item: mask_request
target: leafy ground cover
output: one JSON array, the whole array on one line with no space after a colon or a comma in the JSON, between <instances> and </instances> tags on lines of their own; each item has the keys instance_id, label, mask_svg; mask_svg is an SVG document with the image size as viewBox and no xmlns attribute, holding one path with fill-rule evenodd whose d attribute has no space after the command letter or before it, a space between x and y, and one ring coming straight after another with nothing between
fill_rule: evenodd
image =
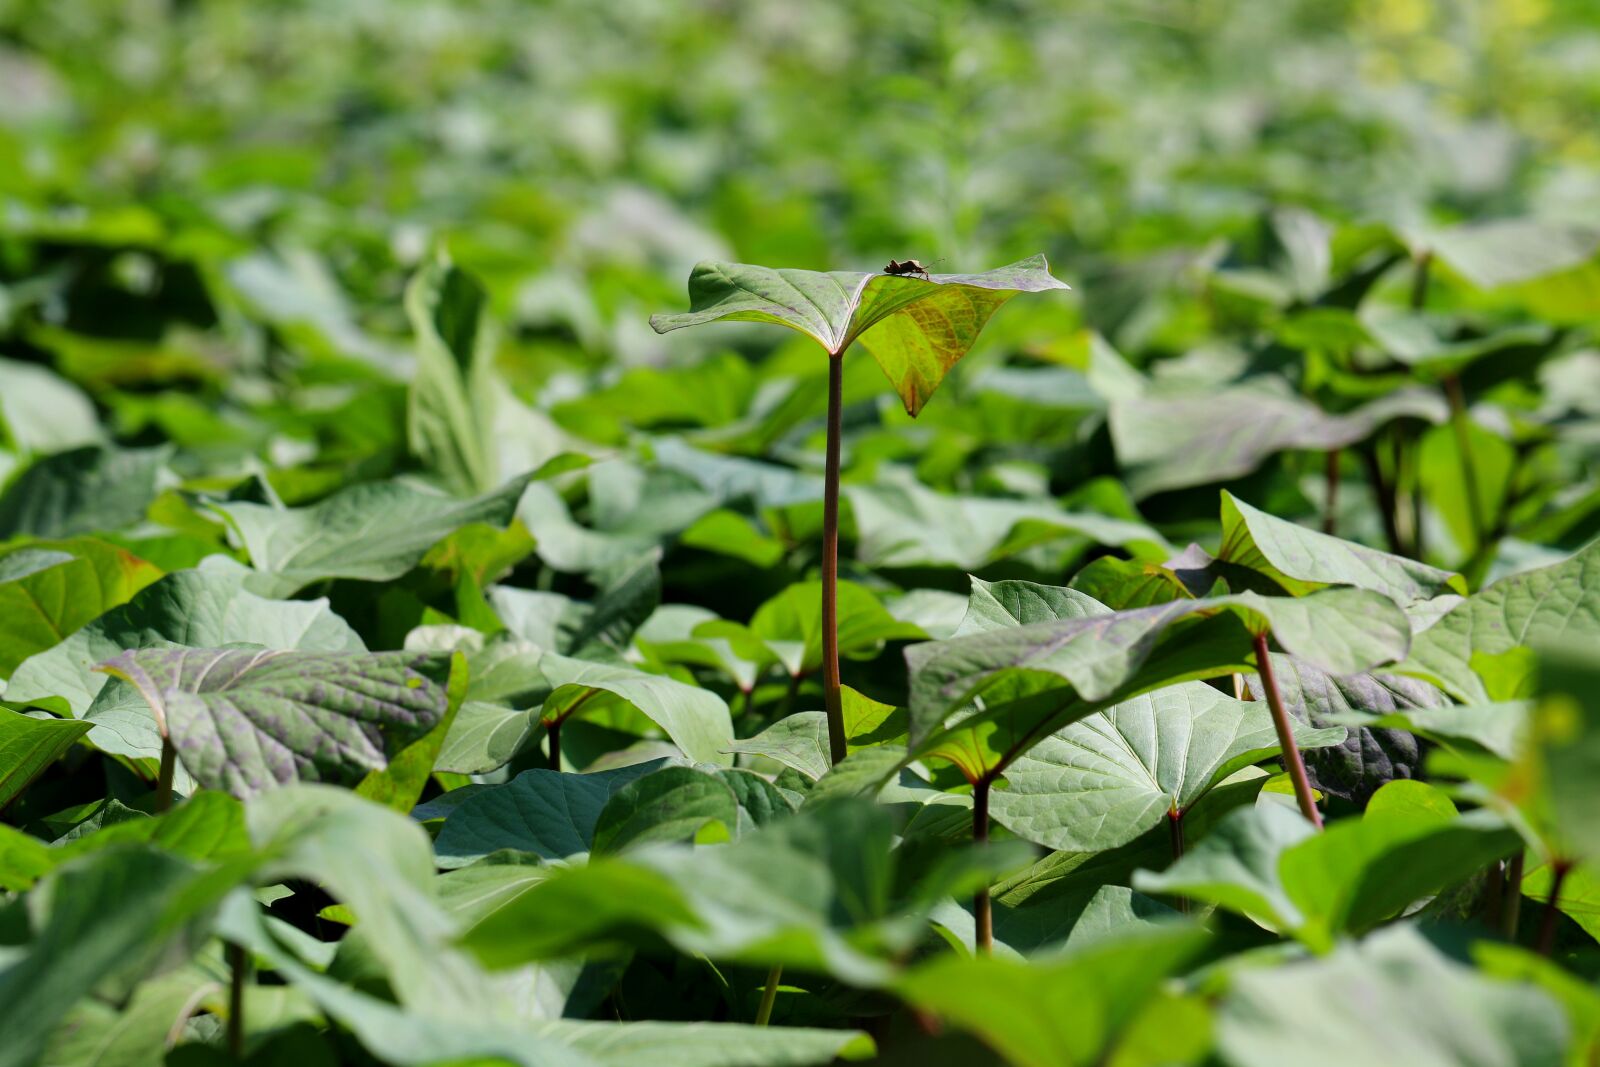
<instances>
[{"instance_id":1,"label":"leafy ground cover","mask_svg":"<svg viewBox=\"0 0 1600 1067\"><path fill-rule=\"evenodd\" d=\"M1139 3L1115 14L1069 4L258 4L0 0L0 975L0 1066L502 1063L569 1066L1015 1063L1019 1065L1586 1064L1600 1049L1600 359L1600 151L1593 134L1600 13L1592 3ZM874 269L915 254L927 272Z\"/></svg>"}]
</instances>

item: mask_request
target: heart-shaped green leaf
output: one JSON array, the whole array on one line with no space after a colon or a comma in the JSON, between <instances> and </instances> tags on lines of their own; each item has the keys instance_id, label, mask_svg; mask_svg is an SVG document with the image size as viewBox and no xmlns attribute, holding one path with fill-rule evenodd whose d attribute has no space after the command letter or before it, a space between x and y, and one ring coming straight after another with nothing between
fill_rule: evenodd
<instances>
[{"instance_id":1,"label":"heart-shaped green leaf","mask_svg":"<svg viewBox=\"0 0 1600 1067\"><path fill-rule=\"evenodd\" d=\"M690 312L684 314L651 316L651 326L661 333L720 320L768 322L792 328L815 339L831 356L839 356L859 337L893 384L909 413L916 416L950 369L968 351L992 314L1017 293L1069 288L1050 275L1043 255L979 274L911 276L838 271L819 272L710 261L697 264L689 279Z\"/></svg>"},{"instance_id":2,"label":"heart-shaped green leaf","mask_svg":"<svg viewBox=\"0 0 1600 1067\"><path fill-rule=\"evenodd\" d=\"M993 818L1022 838L1058 850L1096 853L1131 842L1173 812L1184 813L1218 782L1243 767L1276 754L1280 750L1270 714L1265 703L1234 700L1203 683L1191 682L1145 694L1069 725L1038 744L1005 769L1006 785L990 796ZM1300 748L1336 744L1344 738L1343 727L1317 731L1300 724L1295 740Z\"/></svg>"}]
</instances>

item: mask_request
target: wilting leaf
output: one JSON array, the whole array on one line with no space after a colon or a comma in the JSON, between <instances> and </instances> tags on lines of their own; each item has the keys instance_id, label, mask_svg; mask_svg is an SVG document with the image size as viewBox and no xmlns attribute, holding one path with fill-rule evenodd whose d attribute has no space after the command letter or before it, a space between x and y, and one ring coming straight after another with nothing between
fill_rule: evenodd
<instances>
[{"instance_id":1,"label":"wilting leaf","mask_svg":"<svg viewBox=\"0 0 1600 1067\"><path fill-rule=\"evenodd\" d=\"M324 653L237 649L148 649L127 652L101 667L136 686L169 736L183 765L201 785L243 795L298 780L350 781L387 764L391 755L430 730L447 714L450 661L444 657L403 653Z\"/></svg>"},{"instance_id":2,"label":"wilting leaf","mask_svg":"<svg viewBox=\"0 0 1600 1067\"><path fill-rule=\"evenodd\" d=\"M969 349L992 314L1015 294L1068 288L1051 276L1042 255L981 274L908 277L840 271L828 273L706 261L696 265L689 281L690 313L652 316L651 325L659 332L724 320L767 322L785 326L812 337L830 354L840 354L859 337L893 383L909 414L917 414L950 369Z\"/></svg>"}]
</instances>

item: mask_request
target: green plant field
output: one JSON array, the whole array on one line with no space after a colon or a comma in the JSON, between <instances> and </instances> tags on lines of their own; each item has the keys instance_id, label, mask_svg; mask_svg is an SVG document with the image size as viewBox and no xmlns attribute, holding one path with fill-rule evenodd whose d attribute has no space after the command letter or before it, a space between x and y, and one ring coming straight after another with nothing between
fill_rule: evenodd
<instances>
[{"instance_id":1,"label":"green plant field","mask_svg":"<svg viewBox=\"0 0 1600 1067\"><path fill-rule=\"evenodd\" d=\"M1048 1067L1573 1067L1600 1062L1600 783L1600 3L1590 0L823 1L593 0L0 0L0 1067L515 1064L524 1067L790 1067L837 1062Z\"/></svg>"}]
</instances>

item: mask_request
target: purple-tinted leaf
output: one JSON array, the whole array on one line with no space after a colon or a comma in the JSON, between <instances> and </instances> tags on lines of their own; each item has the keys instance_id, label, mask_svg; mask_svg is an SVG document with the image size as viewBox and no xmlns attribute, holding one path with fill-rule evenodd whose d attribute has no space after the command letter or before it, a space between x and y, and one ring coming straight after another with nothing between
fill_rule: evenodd
<instances>
[{"instance_id":1,"label":"purple-tinted leaf","mask_svg":"<svg viewBox=\"0 0 1600 1067\"><path fill-rule=\"evenodd\" d=\"M183 765L201 785L244 795L297 780L350 783L387 764L390 757L430 730L449 711L449 657L404 652L347 653L181 648L134 650L100 665L100 669L131 682L148 702L160 728L168 734Z\"/></svg>"}]
</instances>

